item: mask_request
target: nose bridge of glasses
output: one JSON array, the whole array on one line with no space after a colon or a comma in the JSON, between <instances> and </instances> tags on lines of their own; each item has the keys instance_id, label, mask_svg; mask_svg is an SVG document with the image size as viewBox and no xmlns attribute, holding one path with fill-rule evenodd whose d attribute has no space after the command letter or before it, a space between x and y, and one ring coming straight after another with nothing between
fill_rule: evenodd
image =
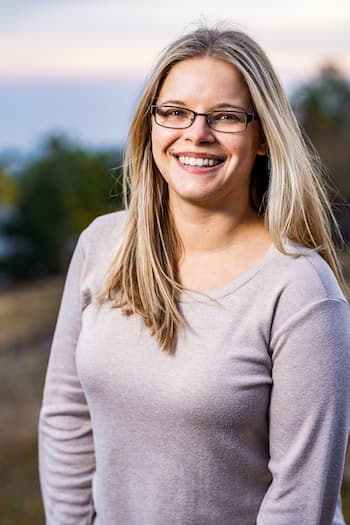
<instances>
[{"instance_id":1,"label":"nose bridge of glasses","mask_svg":"<svg viewBox=\"0 0 350 525\"><path fill-rule=\"evenodd\" d=\"M211 122L210 115L211 117L211 112L204 113L200 112L191 111L191 126L199 115L199 117L204 117L206 125L210 127L211 127Z\"/></svg>"}]
</instances>

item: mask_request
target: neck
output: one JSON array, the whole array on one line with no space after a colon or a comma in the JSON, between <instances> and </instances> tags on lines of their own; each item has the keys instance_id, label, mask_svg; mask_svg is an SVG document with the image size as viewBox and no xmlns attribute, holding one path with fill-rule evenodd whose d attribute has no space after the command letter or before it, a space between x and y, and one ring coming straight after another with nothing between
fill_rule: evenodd
<instances>
[{"instance_id":1,"label":"neck","mask_svg":"<svg viewBox=\"0 0 350 525\"><path fill-rule=\"evenodd\" d=\"M171 210L176 229L181 241L183 249L183 255L197 254L209 252L220 252L232 248L234 244L243 242L245 237L250 233L254 234L257 228L261 230L263 223L263 219L250 207L248 203L244 206L240 206L233 210L203 208L186 203L177 204L176 206L171 206Z\"/></svg>"}]
</instances>

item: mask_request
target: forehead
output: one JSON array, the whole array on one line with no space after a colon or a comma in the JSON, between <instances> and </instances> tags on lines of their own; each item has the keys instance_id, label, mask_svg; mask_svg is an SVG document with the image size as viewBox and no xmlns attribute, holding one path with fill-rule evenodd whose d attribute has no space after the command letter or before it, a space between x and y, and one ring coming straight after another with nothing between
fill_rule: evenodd
<instances>
[{"instance_id":1,"label":"forehead","mask_svg":"<svg viewBox=\"0 0 350 525\"><path fill-rule=\"evenodd\" d=\"M182 102L188 105L192 103L203 105L213 105L225 103L236 105L250 105L250 93L238 69L232 64L223 60L211 57L198 57L184 60L174 65L163 82L158 98L158 103L173 102Z\"/></svg>"}]
</instances>

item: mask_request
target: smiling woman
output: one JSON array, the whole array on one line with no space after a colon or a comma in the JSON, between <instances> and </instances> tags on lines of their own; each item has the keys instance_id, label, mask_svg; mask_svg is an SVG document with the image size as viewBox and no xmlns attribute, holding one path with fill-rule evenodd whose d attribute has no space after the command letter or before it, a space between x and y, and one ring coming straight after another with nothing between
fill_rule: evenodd
<instances>
[{"instance_id":1,"label":"smiling woman","mask_svg":"<svg viewBox=\"0 0 350 525\"><path fill-rule=\"evenodd\" d=\"M182 199L194 201L203 206L216 208L220 213L227 209L231 215L237 215L239 204L245 202L246 211L250 208L249 197L250 175L256 156L266 154L265 145L257 119L248 125L247 115L253 115L248 88L242 84L238 69L225 61L209 57L202 57L182 61L173 67L165 80L157 99L158 109L173 103L176 95L178 105L188 108L195 106L196 110L184 125L182 121L174 123L167 115L167 124L164 129L164 113L160 115L163 123L159 124L159 109L155 114L155 123L160 125L152 126L152 153L158 169L167 182L169 194L169 206L174 217L178 215L177 206L181 206ZM245 218L236 216L237 222L243 223ZM195 113L208 110L210 113ZM179 119L179 108L175 113ZM220 106L221 110L213 113Z\"/></svg>"},{"instance_id":2,"label":"smiling woman","mask_svg":"<svg viewBox=\"0 0 350 525\"><path fill-rule=\"evenodd\" d=\"M333 215L322 184L317 157L307 150L289 103L263 50L248 36L232 29L200 28L179 38L164 50L149 79L132 121L124 164L126 211L99 217L82 233L70 265L50 357L40 421L40 473L47 525L84 523L98 525L212 525L217 524L262 525L343 525L339 495L350 417L350 309L340 288L342 277L332 240Z\"/></svg>"}]
</instances>

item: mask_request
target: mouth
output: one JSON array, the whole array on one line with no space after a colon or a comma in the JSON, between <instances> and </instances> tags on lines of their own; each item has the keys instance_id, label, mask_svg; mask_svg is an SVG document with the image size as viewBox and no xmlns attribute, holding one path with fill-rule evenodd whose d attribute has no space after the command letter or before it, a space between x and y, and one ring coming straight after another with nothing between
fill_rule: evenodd
<instances>
[{"instance_id":1,"label":"mouth","mask_svg":"<svg viewBox=\"0 0 350 525\"><path fill-rule=\"evenodd\" d=\"M200 167L209 168L214 167L224 162L225 161L221 158L210 156L205 155L205 156L186 154L174 154L175 158L182 164L186 166Z\"/></svg>"}]
</instances>

